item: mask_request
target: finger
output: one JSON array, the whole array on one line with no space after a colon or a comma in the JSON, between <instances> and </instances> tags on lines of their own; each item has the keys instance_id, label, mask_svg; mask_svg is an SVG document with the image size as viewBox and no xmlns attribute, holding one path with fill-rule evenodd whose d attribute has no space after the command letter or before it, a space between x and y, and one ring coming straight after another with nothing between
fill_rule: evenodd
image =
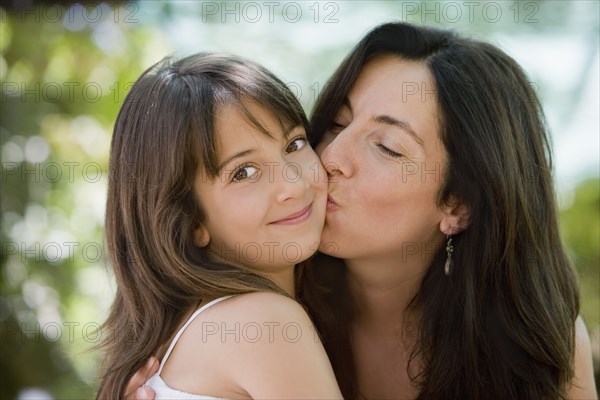
<instances>
[{"instance_id":1,"label":"finger","mask_svg":"<svg viewBox=\"0 0 600 400\"><path fill-rule=\"evenodd\" d=\"M137 371L135 373L129 381L126 387L125 391L126 395L125 394L126 400L137 400L136 393L139 388L143 386L150 376L157 372L159 365L157 357L150 357L144 366Z\"/></svg>"},{"instance_id":2,"label":"finger","mask_svg":"<svg viewBox=\"0 0 600 400\"><path fill-rule=\"evenodd\" d=\"M143 386L136 391L136 399L134 400L154 400L155 396L155 393L151 388L147 386Z\"/></svg>"},{"instance_id":3,"label":"finger","mask_svg":"<svg viewBox=\"0 0 600 400\"><path fill-rule=\"evenodd\" d=\"M148 363L150 366L150 367L148 375L146 378L146 380L157 372L159 368L159 361L156 357L152 356L152 358L151 356Z\"/></svg>"}]
</instances>

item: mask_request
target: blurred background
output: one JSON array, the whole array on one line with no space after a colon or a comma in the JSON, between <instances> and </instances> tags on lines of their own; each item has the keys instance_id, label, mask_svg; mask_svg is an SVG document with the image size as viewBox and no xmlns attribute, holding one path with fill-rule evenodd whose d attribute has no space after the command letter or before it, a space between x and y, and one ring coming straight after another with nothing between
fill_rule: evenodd
<instances>
[{"instance_id":1,"label":"blurred background","mask_svg":"<svg viewBox=\"0 0 600 400\"><path fill-rule=\"evenodd\" d=\"M599 1L370 1L289 1L225 2L152 0L135 2L49 3L4 0L0 4L0 77L1 81L0 134L1 165L0 390L1 399L80 399L92 397L97 378L98 355L89 349L100 341L99 329L114 294L109 265L103 255L103 218L106 189L108 152L113 124L126 92L142 71L166 55L182 56L206 50L233 52L258 61L279 75L297 94L308 113L330 74L360 37L379 22L398 20L449 28L497 44L523 65L544 105L553 136L562 234L580 276L582 295L582 312L592 337L597 385L600 360L600 289L599 32Z\"/></svg>"}]
</instances>

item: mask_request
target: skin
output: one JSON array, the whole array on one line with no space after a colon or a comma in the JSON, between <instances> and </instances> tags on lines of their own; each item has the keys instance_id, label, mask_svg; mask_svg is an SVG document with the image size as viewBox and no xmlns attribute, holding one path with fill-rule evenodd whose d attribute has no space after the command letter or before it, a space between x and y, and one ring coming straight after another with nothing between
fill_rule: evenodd
<instances>
[{"instance_id":1,"label":"skin","mask_svg":"<svg viewBox=\"0 0 600 400\"><path fill-rule=\"evenodd\" d=\"M161 373L162 377L169 386L186 392L221 398L250 399L342 399L335 376L324 349L316 334L309 317L297 301L276 294L263 292L242 295L226 300L200 314L185 331Z\"/></svg>"},{"instance_id":2,"label":"skin","mask_svg":"<svg viewBox=\"0 0 600 400\"><path fill-rule=\"evenodd\" d=\"M434 94L418 94L402 98L403 84L414 83L427 90L433 90L433 80L423 63L403 60L393 56L380 56L368 62L348 95L347 105L340 110L335 120L336 126L316 148L330 176L326 219L321 239L322 251L344 259L350 275L350 288L357 301L356 317L351 327L352 343L356 361L360 394L367 399L415 399L419 392L407 376L408 356L416 340L410 322L418 320L419 315L405 315L405 307L418 289L434 252L445 243L446 235L457 233L469 227L469 211L467 206L452 200L440 207L436 203L436 196L441 183L441 176L430 171L442 171L447 157L439 136L438 112ZM582 320L578 319L576 325L575 377L567 389L568 399L596 399L589 338ZM397 124L390 124L391 118L376 118L385 115L410 126L419 139ZM140 390L136 395L138 399L151 398ZM140 387L131 382L131 392ZM403 156L393 155L381 146Z\"/></svg>"}]
</instances>

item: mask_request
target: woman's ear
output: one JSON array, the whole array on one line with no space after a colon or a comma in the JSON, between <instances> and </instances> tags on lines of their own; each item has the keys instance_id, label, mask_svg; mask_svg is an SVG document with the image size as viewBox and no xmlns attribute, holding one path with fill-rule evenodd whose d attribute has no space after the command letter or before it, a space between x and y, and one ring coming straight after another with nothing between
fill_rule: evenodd
<instances>
[{"instance_id":1,"label":"woman's ear","mask_svg":"<svg viewBox=\"0 0 600 400\"><path fill-rule=\"evenodd\" d=\"M209 244L210 240L210 235L208 231L204 226L204 225L199 223L197 227L194 231L193 234L193 238L194 244L195 244L199 247L205 247Z\"/></svg>"},{"instance_id":2,"label":"woman's ear","mask_svg":"<svg viewBox=\"0 0 600 400\"><path fill-rule=\"evenodd\" d=\"M445 214L440 222L440 230L447 235L455 235L467 229L470 225L470 208L466 203L458 200L454 197L452 197L447 205L445 205L442 211Z\"/></svg>"}]
</instances>

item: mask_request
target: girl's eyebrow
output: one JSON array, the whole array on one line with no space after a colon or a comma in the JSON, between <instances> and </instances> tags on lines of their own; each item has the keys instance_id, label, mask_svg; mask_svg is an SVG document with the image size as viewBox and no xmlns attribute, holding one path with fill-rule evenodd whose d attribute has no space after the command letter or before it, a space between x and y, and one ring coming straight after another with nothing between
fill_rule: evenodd
<instances>
[{"instance_id":1,"label":"girl's eyebrow","mask_svg":"<svg viewBox=\"0 0 600 400\"><path fill-rule=\"evenodd\" d=\"M301 124L293 125L292 123L292 125L285 127L283 133L283 137L287 139L289 139L291 135L293 132L294 131L301 128L303 129L305 127Z\"/></svg>"},{"instance_id":2,"label":"girl's eyebrow","mask_svg":"<svg viewBox=\"0 0 600 400\"><path fill-rule=\"evenodd\" d=\"M258 152L256 148L249 149L243 150L234 154L226 159L218 166L217 170L217 174L219 174L225 166L234 160L255 152ZM283 133L283 134L286 139L289 139L290 134L297 128L303 128L301 124L287 127Z\"/></svg>"},{"instance_id":3,"label":"girl's eyebrow","mask_svg":"<svg viewBox=\"0 0 600 400\"><path fill-rule=\"evenodd\" d=\"M239 158L247 155L257 151L257 149L247 149L234 154L228 158L219 165L217 170L217 174L219 174L224 167L229 163L237 158Z\"/></svg>"}]
</instances>

